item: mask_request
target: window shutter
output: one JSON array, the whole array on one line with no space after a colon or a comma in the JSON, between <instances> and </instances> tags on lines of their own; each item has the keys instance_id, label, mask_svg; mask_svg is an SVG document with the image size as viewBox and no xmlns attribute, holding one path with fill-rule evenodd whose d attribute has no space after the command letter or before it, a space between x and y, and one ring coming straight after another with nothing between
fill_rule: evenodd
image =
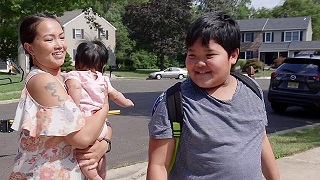
<instances>
[{"instance_id":1,"label":"window shutter","mask_svg":"<svg viewBox=\"0 0 320 180\"><path fill-rule=\"evenodd\" d=\"M265 33L263 33L263 42L265 42Z\"/></svg>"},{"instance_id":2,"label":"window shutter","mask_svg":"<svg viewBox=\"0 0 320 180\"><path fill-rule=\"evenodd\" d=\"M75 39L75 29L72 29L73 33L73 39Z\"/></svg>"},{"instance_id":3,"label":"window shutter","mask_svg":"<svg viewBox=\"0 0 320 180\"><path fill-rule=\"evenodd\" d=\"M84 38L84 29L81 29L81 34L83 40Z\"/></svg>"},{"instance_id":4,"label":"window shutter","mask_svg":"<svg viewBox=\"0 0 320 180\"><path fill-rule=\"evenodd\" d=\"M283 43L284 39L284 32L282 32L281 36L281 40Z\"/></svg>"},{"instance_id":5,"label":"window shutter","mask_svg":"<svg viewBox=\"0 0 320 180\"><path fill-rule=\"evenodd\" d=\"M108 30L106 30L105 33L106 37L105 37L107 41L108 39Z\"/></svg>"},{"instance_id":6,"label":"window shutter","mask_svg":"<svg viewBox=\"0 0 320 180\"><path fill-rule=\"evenodd\" d=\"M251 33L251 42L254 42L254 33Z\"/></svg>"},{"instance_id":7,"label":"window shutter","mask_svg":"<svg viewBox=\"0 0 320 180\"><path fill-rule=\"evenodd\" d=\"M300 31L300 41L303 41L303 31Z\"/></svg>"},{"instance_id":8,"label":"window shutter","mask_svg":"<svg viewBox=\"0 0 320 180\"><path fill-rule=\"evenodd\" d=\"M274 32L272 32L272 38L271 42L274 42Z\"/></svg>"},{"instance_id":9,"label":"window shutter","mask_svg":"<svg viewBox=\"0 0 320 180\"><path fill-rule=\"evenodd\" d=\"M244 39L244 33L242 33L242 42L246 41Z\"/></svg>"}]
</instances>

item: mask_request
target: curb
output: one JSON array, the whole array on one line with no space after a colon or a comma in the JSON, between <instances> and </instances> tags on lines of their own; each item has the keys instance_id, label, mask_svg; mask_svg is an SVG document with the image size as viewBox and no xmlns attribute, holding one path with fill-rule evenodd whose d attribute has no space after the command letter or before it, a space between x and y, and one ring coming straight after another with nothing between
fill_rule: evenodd
<instances>
[{"instance_id":1,"label":"curb","mask_svg":"<svg viewBox=\"0 0 320 180\"><path fill-rule=\"evenodd\" d=\"M147 170L148 162L144 162L142 163L138 163L133 165L121 167L122 168L108 169L107 172L107 179L110 180L145 180Z\"/></svg>"}]
</instances>

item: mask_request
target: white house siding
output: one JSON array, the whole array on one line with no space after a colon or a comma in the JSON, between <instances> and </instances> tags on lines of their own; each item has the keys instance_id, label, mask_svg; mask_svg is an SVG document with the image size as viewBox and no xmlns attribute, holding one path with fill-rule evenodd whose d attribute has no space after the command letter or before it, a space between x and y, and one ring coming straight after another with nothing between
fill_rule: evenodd
<instances>
[{"instance_id":1,"label":"white house siding","mask_svg":"<svg viewBox=\"0 0 320 180\"><path fill-rule=\"evenodd\" d=\"M71 57L72 59L74 56L74 51L80 43L87 40L91 40L98 39L99 35L99 31L94 28L90 29L90 24L87 23L87 18L86 20L85 16L83 12L82 14L70 21L63 25L66 37L66 41L68 46L68 50L67 51ZM102 18L98 16L96 16L96 18L95 22L99 23L102 26L103 30L107 30L108 32L108 40L106 39L101 39L101 40L109 49L109 59L108 64L110 65L114 65L116 64L115 51L115 34L116 30L112 25ZM84 29L84 39L74 39L73 36L73 29Z\"/></svg>"}]
</instances>

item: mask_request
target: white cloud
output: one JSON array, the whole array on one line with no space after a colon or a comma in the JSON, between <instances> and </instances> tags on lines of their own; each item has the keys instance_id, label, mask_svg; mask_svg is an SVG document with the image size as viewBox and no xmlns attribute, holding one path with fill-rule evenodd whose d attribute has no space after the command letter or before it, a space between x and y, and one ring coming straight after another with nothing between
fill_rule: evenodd
<instances>
[{"instance_id":1,"label":"white cloud","mask_svg":"<svg viewBox=\"0 0 320 180\"><path fill-rule=\"evenodd\" d=\"M264 7L267 8L272 8L278 5L281 5L283 2L283 0L251 0L251 6L257 9L258 8Z\"/></svg>"}]
</instances>

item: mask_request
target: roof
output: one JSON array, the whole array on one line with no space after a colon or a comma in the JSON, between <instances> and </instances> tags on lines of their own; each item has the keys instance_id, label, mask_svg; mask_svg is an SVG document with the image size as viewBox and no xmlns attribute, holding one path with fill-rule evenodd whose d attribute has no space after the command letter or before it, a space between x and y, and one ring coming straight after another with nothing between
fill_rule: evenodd
<instances>
[{"instance_id":1,"label":"roof","mask_svg":"<svg viewBox=\"0 0 320 180\"><path fill-rule=\"evenodd\" d=\"M81 9L79 10L77 10L64 12L62 16L58 17L57 18L62 25L64 25L74 19L79 16L83 13Z\"/></svg>"},{"instance_id":2,"label":"roof","mask_svg":"<svg viewBox=\"0 0 320 180\"><path fill-rule=\"evenodd\" d=\"M264 18L260 19L251 19L237 20L238 24L240 28L240 31L261 31L265 25L265 23L266 23L268 19L267 18Z\"/></svg>"},{"instance_id":3,"label":"roof","mask_svg":"<svg viewBox=\"0 0 320 180\"><path fill-rule=\"evenodd\" d=\"M251 19L237 20L238 23L240 28L240 31L262 31L289 30L299 30L297 29L303 30L308 28L309 23L311 23L311 17L309 16L304 16L302 17L296 17L276 18L271 18Z\"/></svg>"},{"instance_id":4,"label":"roof","mask_svg":"<svg viewBox=\"0 0 320 180\"><path fill-rule=\"evenodd\" d=\"M262 52L264 52L272 50L272 51L275 50L286 50L286 52L290 44L290 42L283 42L281 43L265 43L261 44L260 48L259 46L259 51Z\"/></svg>"},{"instance_id":5,"label":"roof","mask_svg":"<svg viewBox=\"0 0 320 180\"><path fill-rule=\"evenodd\" d=\"M317 51L320 47L320 41L292 41L289 46L288 49L289 50L308 50L317 49Z\"/></svg>"},{"instance_id":6,"label":"roof","mask_svg":"<svg viewBox=\"0 0 320 180\"><path fill-rule=\"evenodd\" d=\"M70 22L71 21L75 19L85 13L80 9L78 10L76 10L64 12L62 16L58 17L57 18L62 25L63 26L64 26ZM106 18L100 17L113 28L116 30L116 28L109 22L105 19Z\"/></svg>"}]
</instances>

